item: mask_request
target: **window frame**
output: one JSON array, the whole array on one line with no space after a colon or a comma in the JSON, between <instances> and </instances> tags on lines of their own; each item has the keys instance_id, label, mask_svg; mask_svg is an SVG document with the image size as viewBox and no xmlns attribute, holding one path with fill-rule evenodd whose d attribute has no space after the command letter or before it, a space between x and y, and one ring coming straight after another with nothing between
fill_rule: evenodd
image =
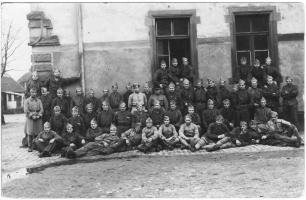
<instances>
[{"instance_id":1,"label":"window frame","mask_svg":"<svg viewBox=\"0 0 306 200\"><path fill-rule=\"evenodd\" d=\"M258 6L250 6L246 7L229 7L229 16L231 40L231 47L232 69L232 76L236 81L238 61L236 54L237 50L236 43L236 29L235 16L240 15L264 14L269 14L269 23L268 21L269 29L268 42L269 52L270 50L269 55L272 59L272 62L279 71L278 45L277 32L277 17L276 7L274 6L256 7ZM260 63L263 64L265 63Z\"/></svg>"},{"instance_id":2,"label":"window frame","mask_svg":"<svg viewBox=\"0 0 306 200\"><path fill-rule=\"evenodd\" d=\"M150 41L152 49L151 56L152 54L151 61L151 70L152 80L153 78L154 73L158 68L157 43L156 40L157 38L161 38L165 39L169 38L174 39L178 39L189 38L190 40L190 56L189 60L193 67L195 78L198 78L198 65L197 42L197 32L196 28L197 22L196 15L196 11L197 10L194 9L190 10L167 10L153 11L149 11L148 15L151 22L150 31ZM161 36L157 36L156 33L156 19L165 19L167 18L171 19L180 18L189 18L189 35L187 36L165 36L167 37Z\"/></svg>"}]
</instances>

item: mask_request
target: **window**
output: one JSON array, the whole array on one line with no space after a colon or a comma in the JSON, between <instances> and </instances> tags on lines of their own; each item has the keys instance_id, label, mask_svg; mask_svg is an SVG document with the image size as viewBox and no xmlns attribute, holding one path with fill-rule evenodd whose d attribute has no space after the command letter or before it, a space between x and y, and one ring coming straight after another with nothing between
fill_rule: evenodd
<instances>
[{"instance_id":1,"label":"window","mask_svg":"<svg viewBox=\"0 0 306 200\"><path fill-rule=\"evenodd\" d=\"M191 64L190 53L190 17L179 17L177 18L155 18L155 26L156 58L156 62L159 67L160 60L165 60L170 67L172 57L173 58L177 58L180 65L182 57L187 57Z\"/></svg>"},{"instance_id":2,"label":"window","mask_svg":"<svg viewBox=\"0 0 306 200\"><path fill-rule=\"evenodd\" d=\"M235 14L235 28L234 35L236 42L236 57L238 65L241 57L246 57L248 61L248 64L253 65L255 59L259 59L261 64L265 63L265 58L271 55L270 38L269 17L269 13L262 13L258 14Z\"/></svg>"},{"instance_id":3,"label":"window","mask_svg":"<svg viewBox=\"0 0 306 200\"><path fill-rule=\"evenodd\" d=\"M7 94L8 98L8 101L12 101L12 94Z\"/></svg>"}]
</instances>

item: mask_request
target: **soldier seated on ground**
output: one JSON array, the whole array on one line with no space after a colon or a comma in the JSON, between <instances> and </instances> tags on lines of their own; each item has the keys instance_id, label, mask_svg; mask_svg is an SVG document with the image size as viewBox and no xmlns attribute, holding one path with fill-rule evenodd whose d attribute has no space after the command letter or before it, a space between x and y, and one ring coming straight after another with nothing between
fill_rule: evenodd
<instances>
[{"instance_id":1,"label":"soldier seated on ground","mask_svg":"<svg viewBox=\"0 0 306 200\"><path fill-rule=\"evenodd\" d=\"M146 127L143 128L142 133L142 139L141 143L137 148L138 150L143 152L146 153L156 151L157 142L158 136L158 131L156 127L154 126L153 125L153 121L151 118L147 118L146 123Z\"/></svg>"},{"instance_id":2,"label":"soldier seated on ground","mask_svg":"<svg viewBox=\"0 0 306 200\"><path fill-rule=\"evenodd\" d=\"M172 150L174 149L179 142L179 139L178 134L174 125L170 124L170 120L169 116L165 116L164 119L164 123L160 126L159 131L159 136L160 142L163 148L163 149Z\"/></svg>"},{"instance_id":3,"label":"soldier seated on ground","mask_svg":"<svg viewBox=\"0 0 306 200\"><path fill-rule=\"evenodd\" d=\"M63 139L63 143L65 147L62 148L62 151L61 156L63 157L68 156L68 152L71 151L73 151L81 147L85 144L85 140L84 137L74 130L74 128L72 124L67 123L66 128L62 133L61 135Z\"/></svg>"},{"instance_id":4,"label":"soldier seated on ground","mask_svg":"<svg viewBox=\"0 0 306 200\"><path fill-rule=\"evenodd\" d=\"M208 128L206 133L204 134L194 148L199 149L205 145L211 144L215 144L216 143L220 140L227 134L230 132L228 128L224 122L224 119L222 115L219 115L215 118L215 122L211 123Z\"/></svg>"},{"instance_id":5,"label":"soldier seated on ground","mask_svg":"<svg viewBox=\"0 0 306 200\"><path fill-rule=\"evenodd\" d=\"M142 134L141 122L136 122L134 127L133 127L126 131L121 134L121 137L125 142L126 149L124 150L132 150L136 149L137 146L141 144Z\"/></svg>"},{"instance_id":6,"label":"soldier seated on ground","mask_svg":"<svg viewBox=\"0 0 306 200\"><path fill-rule=\"evenodd\" d=\"M49 122L45 122L44 125L44 130L38 134L34 141L35 147L39 152L40 152L39 157L48 157L61 146L62 142L62 138L55 132L51 130L50 124Z\"/></svg>"},{"instance_id":7,"label":"soldier seated on ground","mask_svg":"<svg viewBox=\"0 0 306 200\"><path fill-rule=\"evenodd\" d=\"M124 140L118 137L117 134L117 130L116 126L112 125L111 125L109 133L105 133L101 135L96 137L94 142L90 142L85 145L82 147L74 151L72 149L67 152L67 157L69 158L73 158L86 156L103 155L108 155L117 152L121 151L121 149L124 145Z\"/></svg>"},{"instance_id":8,"label":"soldier seated on ground","mask_svg":"<svg viewBox=\"0 0 306 200\"><path fill-rule=\"evenodd\" d=\"M96 137L97 137L103 134L103 130L99 127L98 128L98 124L96 120L94 119L93 118L90 122L90 128L87 129L86 136L86 141L89 142L94 142Z\"/></svg>"},{"instance_id":9,"label":"soldier seated on ground","mask_svg":"<svg viewBox=\"0 0 306 200\"><path fill-rule=\"evenodd\" d=\"M255 143L256 140L259 139L259 134L258 134L251 129L248 129L247 122L243 121L240 122L240 127L235 127L232 131L225 134L220 135L220 139L217 143L204 146L204 148L208 151L216 151L214 150L229 148L239 146L244 146L249 145Z\"/></svg>"},{"instance_id":10,"label":"soldier seated on ground","mask_svg":"<svg viewBox=\"0 0 306 200\"><path fill-rule=\"evenodd\" d=\"M185 118L185 123L181 125L179 132L179 137L181 144L182 142L182 146L183 150L185 148L192 150L190 151L194 151L196 150L195 145L199 142L200 138L199 137L199 133L198 126L193 123L192 122L191 117L190 115L186 115Z\"/></svg>"},{"instance_id":11,"label":"soldier seated on ground","mask_svg":"<svg viewBox=\"0 0 306 200\"><path fill-rule=\"evenodd\" d=\"M297 129L295 125L294 125L289 122L282 119L278 119L278 113L273 111L271 113L271 119L265 125L261 125L261 129L262 129L264 134L262 135L261 139L261 143L264 144L276 146L286 146L299 147L304 144L304 142Z\"/></svg>"}]
</instances>

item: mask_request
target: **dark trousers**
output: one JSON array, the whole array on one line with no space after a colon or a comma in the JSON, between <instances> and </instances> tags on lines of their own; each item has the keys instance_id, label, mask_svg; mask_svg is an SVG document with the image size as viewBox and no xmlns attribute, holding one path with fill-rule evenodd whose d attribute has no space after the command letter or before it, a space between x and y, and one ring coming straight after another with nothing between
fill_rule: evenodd
<instances>
[{"instance_id":1,"label":"dark trousers","mask_svg":"<svg viewBox=\"0 0 306 200\"><path fill-rule=\"evenodd\" d=\"M242 106L236 109L236 126L239 126L241 121L244 121L249 122L250 120L250 115L249 110L247 106Z\"/></svg>"},{"instance_id":2,"label":"dark trousers","mask_svg":"<svg viewBox=\"0 0 306 200\"><path fill-rule=\"evenodd\" d=\"M59 149L62 145L62 143L56 140L52 143L49 143L49 141L41 142L37 140L35 140L35 145L36 149L40 152L46 152L50 153L50 154Z\"/></svg>"},{"instance_id":3,"label":"dark trousers","mask_svg":"<svg viewBox=\"0 0 306 200\"><path fill-rule=\"evenodd\" d=\"M296 126L297 127L299 127L298 119L297 114L297 105L289 106L291 105L284 105L283 108L283 115L284 119L290 122Z\"/></svg>"}]
</instances>

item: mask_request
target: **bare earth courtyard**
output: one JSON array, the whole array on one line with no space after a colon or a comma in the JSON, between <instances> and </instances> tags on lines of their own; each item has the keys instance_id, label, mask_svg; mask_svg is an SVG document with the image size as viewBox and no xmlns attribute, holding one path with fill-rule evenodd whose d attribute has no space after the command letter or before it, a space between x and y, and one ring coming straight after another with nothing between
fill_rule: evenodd
<instances>
[{"instance_id":1,"label":"bare earth courtyard","mask_svg":"<svg viewBox=\"0 0 306 200\"><path fill-rule=\"evenodd\" d=\"M120 153L107 160L101 160L101 156L87 160L70 162L57 156L49 158L39 159L36 152L28 153L25 149L19 148L23 132L24 115L6 115L7 125L2 126L2 195L8 197L32 198L51 197L301 197L304 192L304 148L272 147L260 145L238 148L228 149L211 153L203 152L192 153L179 151L155 153L151 155L143 155L136 152ZM16 171L30 167L31 166L45 166L34 173L15 178ZM50 164L61 160L62 164L52 166Z\"/></svg>"}]
</instances>

